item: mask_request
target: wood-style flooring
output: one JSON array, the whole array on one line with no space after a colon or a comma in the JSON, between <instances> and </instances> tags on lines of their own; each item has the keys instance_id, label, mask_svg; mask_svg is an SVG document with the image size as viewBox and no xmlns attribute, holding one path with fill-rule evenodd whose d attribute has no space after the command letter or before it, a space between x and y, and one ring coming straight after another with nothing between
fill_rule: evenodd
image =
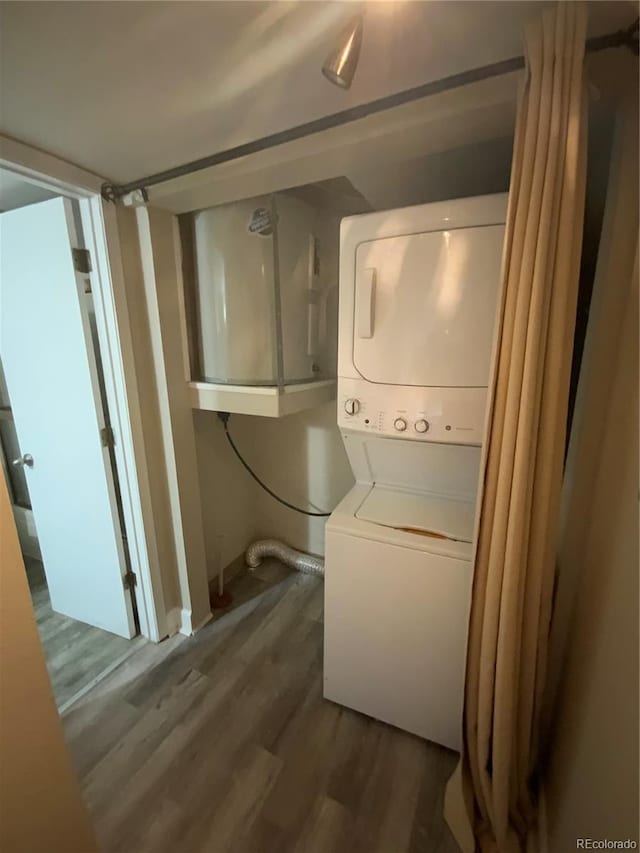
<instances>
[{"instance_id":1,"label":"wood-style flooring","mask_svg":"<svg viewBox=\"0 0 640 853\"><path fill-rule=\"evenodd\" d=\"M444 786L458 759L454 753L322 699L323 585L319 579L291 572L271 561L254 576L240 576L231 583L235 609L219 616L192 638L175 637L157 646L146 645L63 716L66 736L102 851L109 853L375 853L457 853L457 847L442 817Z\"/></svg>"},{"instance_id":2,"label":"wood-style flooring","mask_svg":"<svg viewBox=\"0 0 640 853\"><path fill-rule=\"evenodd\" d=\"M94 683L106 669L118 663L137 648L142 640L128 640L54 612L52 609L42 562L25 556L24 560L39 633L44 648L50 680L58 708L63 710L73 698Z\"/></svg>"}]
</instances>

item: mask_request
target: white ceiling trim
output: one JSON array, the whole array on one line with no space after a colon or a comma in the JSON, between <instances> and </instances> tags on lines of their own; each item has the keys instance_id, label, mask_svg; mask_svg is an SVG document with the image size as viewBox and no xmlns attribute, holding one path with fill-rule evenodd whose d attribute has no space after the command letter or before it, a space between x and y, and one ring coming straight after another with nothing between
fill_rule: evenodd
<instances>
[{"instance_id":1,"label":"white ceiling trim","mask_svg":"<svg viewBox=\"0 0 640 853\"><path fill-rule=\"evenodd\" d=\"M99 193L104 179L67 161L27 144L0 134L0 166L21 175L32 183L47 188L53 185L62 193L68 195L76 195L78 189L86 190L85 195Z\"/></svg>"}]
</instances>

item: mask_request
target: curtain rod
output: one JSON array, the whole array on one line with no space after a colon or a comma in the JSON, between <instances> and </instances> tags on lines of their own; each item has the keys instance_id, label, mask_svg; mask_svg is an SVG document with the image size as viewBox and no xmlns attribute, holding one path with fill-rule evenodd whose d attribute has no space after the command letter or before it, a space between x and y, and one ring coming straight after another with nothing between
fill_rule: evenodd
<instances>
[{"instance_id":1,"label":"curtain rod","mask_svg":"<svg viewBox=\"0 0 640 853\"><path fill-rule=\"evenodd\" d=\"M146 189L152 186L299 139L432 95L519 70L525 67L524 55L512 58L452 75L328 115L260 138L128 183L119 184L107 182L102 185L102 195L105 200L115 201L132 192L140 190L147 201ZM638 57L638 18L626 29L591 38L586 41L586 52L590 53L612 48L627 47Z\"/></svg>"}]
</instances>

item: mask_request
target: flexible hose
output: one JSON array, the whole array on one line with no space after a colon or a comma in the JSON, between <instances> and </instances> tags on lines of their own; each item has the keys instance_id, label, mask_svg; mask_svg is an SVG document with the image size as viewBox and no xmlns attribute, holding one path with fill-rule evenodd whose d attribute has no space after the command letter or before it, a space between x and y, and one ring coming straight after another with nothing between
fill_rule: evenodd
<instances>
[{"instance_id":1,"label":"flexible hose","mask_svg":"<svg viewBox=\"0 0 640 853\"><path fill-rule=\"evenodd\" d=\"M312 517L329 517L332 512L316 511L312 511L298 507L279 496L262 481L245 460L235 444L228 428L229 413L218 412L218 417L222 421L226 437L234 453L245 469L250 475L261 487L266 492L274 499L281 504L290 509L301 514Z\"/></svg>"},{"instance_id":2,"label":"flexible hose","mask_svg":"<svg viewBox=\"0 0 640 853\"><path fill-rule=\"evenodd\" d=\"M296 550L277 540L269 539L257 541L250 545L245 556L247 565L252 569L257 568L265 557L275 557L286 565L303 573L318 576L324 576L324 562L322 558L312 556Z\"/></svg>"}]
</instances>

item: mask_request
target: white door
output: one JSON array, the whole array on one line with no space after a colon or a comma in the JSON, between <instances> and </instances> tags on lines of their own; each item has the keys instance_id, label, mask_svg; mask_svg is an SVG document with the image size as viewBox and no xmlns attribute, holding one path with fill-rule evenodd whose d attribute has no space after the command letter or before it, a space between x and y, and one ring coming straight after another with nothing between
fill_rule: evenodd
<instances>
[{"instance_id":1,"label":"white door","mask_svg":"<svg viewBox=\"0 0 640 853\"><path fill-rule=\"evenodd\" d=\"M367 318L367 324L356 323L354 343L354 365L363 377L374 383L445 387L485 387L488 383L501 265L504 225L438 231L386 238L361 243L356 252L356 318Z\"/></svg>"},{"instance_id":2,"label":"white door","mask_svg":"<svg viewBox=\"0 0 640 853\"><path fill-rule=\"evenodd\" d=\"M75 272L71 247L77 247L71 202L59 198L0 214L0 350L21 451L25 470L53 610L127 638L135 634L131 596L122 584L126 565L108 448L102 446L101 433L104 421L85 294L86 276Z\"/></svg>"}]
</instances>

